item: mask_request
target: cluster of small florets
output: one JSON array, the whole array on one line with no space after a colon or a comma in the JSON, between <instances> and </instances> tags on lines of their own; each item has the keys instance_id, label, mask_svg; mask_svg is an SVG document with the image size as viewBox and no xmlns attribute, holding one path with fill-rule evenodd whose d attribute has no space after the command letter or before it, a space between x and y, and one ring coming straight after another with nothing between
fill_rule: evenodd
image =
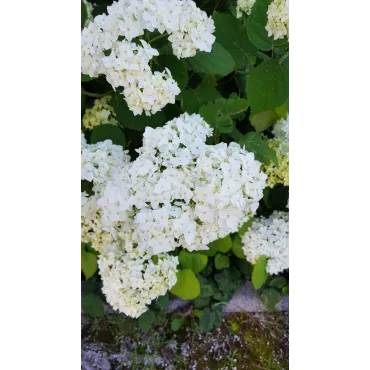
<instances>
[{"instance_id":1,"label":"cluster of small florets","mask_svg":"<svg viewBox=\"0 0 370 370\"><path fill-rule=\"evenodd\" d=\"M156 255L155 261L150 254L141 253L137 250L133 252L125 252L116 244L106 245L98 260L99 271L103 282L102 291L113 308L122 312L129 316L136 318L146 311L151 302L158 297L164 295L177 281L176 272L177 274L178 257L165 254Z\"/></svg>"},{"instance_id":2,"label":"cluster of small florets","mask_svg":"<svg viewBox=\"0 0 370 370\"><path fill-rule=\"evenodd\" d=\"M280 118L274 126L272 132L273 133L276 140L279 141L279 145L282 155L286 155L289 154L289 114L288 114L286 119L282 118Z\"/></svg>"},{"instance_id":3,"label":"cluster of small florets","mask_svg":"<svg viewBox=\"0 0 370 370\"><path fill-rule=\"evenodd\" d=\"M243 237L243 251L246 256L246 258L250 263L254 264L260 256L266 256L268 259L266 270L269 274L277 274L282 271L289 268L289 213L280 211L274 211L268 218L262 217L255 219Z\"/></svg>"},{"instance_id":4,"label":"cluster of small florets","mask_svg":"<svg viewBox=\"0 0 370 370\"><path fill-rule=\"evenodd\" d=\"M223 142L214 146L205 144L206 138L212 135L212 129L199 115L186 113L169 122L163 127L154 129L147 127L144 134L142 148L138 149L139 156L134 162L128 162L128 156L121 148L120 152L109 142L94 144L90 151L90 145L83 143L82 178L94 182L94 195L89 198L83 193L83 215L89 222L84 221L84 229L96 230L97 236L89 236L93 247L102 253L99 264L107 266L102 275L108 302L122 311L135 317L145 311L151 300L164 293L176 283L176 277L162 272L158 275L167 279L163 289L149 287L142 298L138 298L141 290L126 282L131 279L125 274L123 290L121 276L125 261L132 263L132 270L141 279L152 281L146 275L157 268L175 270L176 261L165 254L180 247L192 250L206 250L209 243L236 231L255 214L264 189L267 176L260 171L261 164L249 153L233 142L229 146ZM114 263L107 263L104 256L113 243L119 252ZM154 268L150 258L155 255L162 256ZM120 272L114 272L116 265Z\"/></svg>"},{"instance_id":5,"label":"cluster of small florets","mask_svg":"<svg viewBox=\"0 0 370 370\"><path fill-rule=\"evenodd\" d=\"M276 153L278 165L277 167L272 161L267 166L266 164L262 165L262 170L267 176L267 186L272 187L277 184L282 184L285 186L289 186L289 155L282 155L280 149L280 141L273 139L268 140L268 144Z\"/></svg>"},{"instance_id":6,"label":"cluster of small florets","mask_svg":"<svg viewBox=\"0 0 370 370\"><path fill-rule=\"evenodd\" d=\"M156 113L169 103L174 104L176 95L180 94L180 89L167 68L163 71L152 72L149 63L153 57L159 55L158 50L152 48L144 39L140 40L141 46L131 41L135 38L144 35L145 30L152 32L157 29L160 34L167 32L175 55L179 58L184 58L194 56L197 50L210 52L215 39L212 34L215 29L213 20L191 0L120 0L107 7L108 14L98 15L82 32L82 72L96 78L100 74L104 74L113 88L123 87L123 94L128 105L135 115L144 112L148 115Z\"/></svg>"},{"instance_id":7,"label":"cluster of small florets","mask_svg":"<svg viewBox=\"0 0 370 370\"><path fill-rule=\"evenodd\" d=\"M289 7L288 0L274 0L269 6L267 12L267 22L266 29L268 33L268 36L273 36L274 40L283 39L286 35L289 40Z\"/></svg>"},{"instance_id":8,"label":"cluster of small florets","mask_svg":"<svg viewBox=\"0 0 370 370\"><path fill-rule=\"evenodd\" d=\"M237 14L237 18L239 18L241 17L243 13L245 13L249 15L251 14L252 8L256 1L257 0L237 0L237 4L236 8Z\"/></svg>"},{"instance_id":9,"label":"cluster of small florets","mask_svg":"<svg viewBox=\"0 0 370 370\"><path fill-rule=\"evenodd\" d=\"M94 100L94 105L91 109L86 109L85 113L82 118L83 128L92 130L95 127L99 125L106 124L110 124L117 125L117 120L115 119L116 115L114 109L110 103L111 99L111 96L107 96L102 98Z\"/></svg>"}]
</instances>

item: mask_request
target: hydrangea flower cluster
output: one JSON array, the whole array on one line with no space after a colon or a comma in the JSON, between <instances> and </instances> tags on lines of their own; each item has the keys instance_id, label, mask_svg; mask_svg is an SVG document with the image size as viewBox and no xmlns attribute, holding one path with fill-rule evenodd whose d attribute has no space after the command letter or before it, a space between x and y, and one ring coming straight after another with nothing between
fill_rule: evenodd
<instances>
[{"instance_id":1,"label":"hydrangea flower cluster","mask_svg":"<svg viewBox=\"0 0 370 370\"><path fill-rule=\"evenodd\" d=\"M257 0L237 0L237 4L236 8L237 14L237 18L239 18L241 17L243 12L249 15L251 14L252 8L256 1Z\"/></svg>"},{"instance_id":2,"label":"hydrangea flower cluster","mask_svg":"<svg viewBox=\"0 0 370 370\"><path fill-rule=\"evenodd\" d=\"M82 193L82 211L84 240L89 240L94 248L101 252L99 262L105 293L110 304L130 316L137 317L147 309L147 305L155 298L162 295L176 283L176 271L177 259L166 254L180 247L192 250L206 250L209 243L236 231L255 214L264 189L267 176L260 171L261 163L254 159L254 155L244 150L237 143L206 145L206 138L212 135L213 129L197 114L190 115L186 113L168 122L164 127L154 129L147 126L143 138L143 147L137 150L140 156L131 163L125 151L109 142L88 145L82 140L82 179L94 182L94 195L89 197ZM152 258L155 254L159 260L155 263Z\"/></svg>"},{"instance_id":3,"label":"hydrangea flower cluster","mask_svg":"<svg viewBox=\"0 0 370 370\"><path fill-rule=\"evenodd\" d=\"M267 12L267 22L266 29L268 33L268 36L273 36L274 40L283 39L286 35L289 41L289 5L288 0L274 0L269 6Z\"/></svg>"},{"instance_id":4,"label":"hydrangea flower cluster","mask_svg":"<svg viewBox=\"0 0 370 370\"><path fill-rule=\"evenodd\" d=\"M82 32L82 72L96 78L100 74L104 74L113 88L123 87L123 94L128 105L135 115L140 114L144 111L148 115L156 113L169 103L174 104L176 95L180 94L180 89L167 68L163 71L152 72L149 63L153 57L159 55L158 50L154 49L144 39L140 40L141 45L132 42L134 38L144 35L145 30L152 32L157 29L162 35L165 31L170 35L168 39L172 43L173 52L179 59L194 56L197 50L210 52L215 39L212 33L215 29L213 20L203 11L197 7L194 1L188 0L120 0L107 7L108 14L98 15Z\"/></svg>"},{"instance_id":5,"label":"hydrangea flower cluster","mask_svg":"<svg viewBox=\"0 0 370 370\"><path fill-rule=\"evenodd\" d=\"M282 184L285 186L289 186L289 155L282 155L280 150L281 142L275 139L268 140L268 145L275 150L278 163L278 166L271 162L268 165L264 164L262 166L262 171L268 176L267 181L267 186L272 188L276 184Z\"/></svg>"},{"instance_id":6,"label":"hydrangea flower cluster","mask_svg":"<svg viewBox=\"0 0 370 370\"><path fill-rule=\"evenodd\" d=\"M140 254L138 251L129 253L123 251L116 244L111 245L107 245L99 257L98 264L103 283L102 291L113 308L122 312L129 316L136 318L146 311L151 302L158 297L164 295L177 281L176 272L177 274L178 257L172 256L165 254L158 255L155 262L150 254Z\"/></svg>"},{"instance_id":7,"label":"hydrangea flower cluster","mask_svg":"<svg viewBox=\"0 0 370 370\"><path fill-rule=\"evenodd\" d=\"M243 251L246 256L247 261L254 264L260 256L266 256L268 259L266 270L269 274L277 274L282 271L289 268L289 213L280 211L274 211L268 218L262 217L255 219L242 238L243 244Z\"/></svg>"},{"instance_id":8,"label":"hydrangea flower cluster","mask_svg":"<svg viewBox=\"0 0 370 370\"><path fill-rule=\"evenodd\" d=\"M280 145L280 149L283 156L289 154L289 114L288 114L286 119L282 118L280 118L274 126L272 132L274 135L275 139L279 141Z\"/></svg>"},{"instance_id":9,"label":"hydrangea flower cluster","mask_svg":"<svg viewBox=\"0 0 370 370\"><path fill-rule=\"evenodd\" d=\"M111 99L111 96L106 96L99 99L95 99L93 108L86 109L82 119L83 128L92 130L96 126L104 124L110 124L117 125L118 121L115 119L116 115L114 110L110 103Z\"/></svg>"}]
</instances>

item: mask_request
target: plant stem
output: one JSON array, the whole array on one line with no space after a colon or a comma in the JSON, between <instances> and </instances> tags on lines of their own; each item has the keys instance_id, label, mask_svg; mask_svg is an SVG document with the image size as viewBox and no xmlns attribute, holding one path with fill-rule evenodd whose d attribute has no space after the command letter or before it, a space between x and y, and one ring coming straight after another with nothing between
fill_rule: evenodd
<instances>
[{"instance_id":1,"label":"plant stem","mask_svg":"<svg viewBox=\"0 0 370 370\"><path fill-rule=\"evenodd\" d=\"M158 40L164 37L168 36L168 35L166 32L162 34L158 36L157 36L150 40L150 43L154 43L153 42Z\"/></svg>"},{"instance_id":2,"label":"plant stem","mask_svg":"<svg viewBox=\"0 0 370 370\"><path fill-rule=\"evenodd\" d=\"M115 91L113 90L109 91L105 93L101 94L94 93L88 92L82 88L81 93L87 96L99 98L109 95L113 92Z\"/></svg>"},{"instance_id":3,"label":"plant stem","mask_svg":"<svg viewBox=\"0 0 370 370\"><path fill-rule=\"evenodd\" d=\"M289 55L289 49L279 60L279 64L282 64L284 61Z\"/></svg>"}]
</instances>

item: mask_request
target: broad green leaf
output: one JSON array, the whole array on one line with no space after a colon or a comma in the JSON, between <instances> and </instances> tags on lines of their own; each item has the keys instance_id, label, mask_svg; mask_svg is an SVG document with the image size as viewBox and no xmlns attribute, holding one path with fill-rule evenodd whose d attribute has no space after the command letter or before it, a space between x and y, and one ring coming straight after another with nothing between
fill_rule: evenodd
<instances>
[{"instance_id":1,"label":"broad green leaf","mask_svg":"<svg viewBox=\"0 0 370 370\"><path fill-rule=\"evenodd\" d=\"M203 309L208 306L209 306L210 302L211 302L211 298L209 297L199 297L194 300L194 307L198 309Z\"/></svg>"},{"instance_id":2,"label":"broad green leaf","mask_svg":"<svg viewBox=\"0 0 370 370\"><path fill-rule=\"evenodd\" d=\"M188 89L183 92L179 95L181 102L181 106L184 112L186 112L190 114L194 113L198 113L200 107L204 104L212 101L216 99L221 97L221 96L217 89L213 86L206 82L202 82L196 89Z\"/></svg>"},{"instance_id":3,"label":"broad green leaf","mask_svg":"<svg viewBox=\"0 0 370 370\"><path fill-rule=\"evenodd\" d=\"M86 5L81 0L81 27L83 30L87 17L87 12Z\"/></svg>"},{"instance_id":4,"label":"broad green leaf","mask_svg":"<svg viewBox=\"0 0 370 370\"><path fill-rule=\"evenodd\" d=\"M278 116L274 110L269 110L267 111L258 113L250 117L250 121L253 126L258 133L260 133L270 127L277 122Z\"/></svg>"},{"instance_id":5,"label":"broad green leaf","mask_svg":"<svg viewBox=\"0 0 370 370\"><path fill-rule=\"evenodd\" d=\"M81 113L83 114L85 110L86 96L87 95L81 94Z\"/></svg>"},{"instance_id":6,"label":"broad green leaf","mask_svg":"<svg viewBox=\"0 0 370 370\"><path fill-rule=\"evenodd\" d=\"M181 329L184 323L186 318L184 317L180 317L182 318L176 318L171 321L171 329L174 333L175 332Z\"/></svg>"},{"instance_id":7,"label":"broad green leaf","mask_svg":"<svg viewBox=\"0 0 370 370\"><path fill-rule=\"evenodd\" d=\"M250 132L243 136L243 137L239 142L242 147L245 147L246 150L255 154L255 158L259 161L268 165L272 161L278 167L278 163L275 150L270 147L267 142L266 138L260 134L256 132Z\"/></svg>"},{"instance_id":8,"label":"broad green leaf","mask_svg":"<svg viewBox=\"0 0 370 370\"><path fill-rule=\"evenodd\" d=\"M286 284L287 283L286 279L282 276L274 276L270 282L268 283L269 287L273 287L278 289L282 289Z\"/></svg>"},{"instance_id":9,"label":"broad green leaf","mask_svg":"<svg viewBox=\"0 0 370 370\"><path fill-rule=\"evenodd\" d=\"M235 66L235 62L232 57L230 53L222 46L219 43L215 42L212 47L211 52L206 52L198 51L195 56L187 59L191 70L198 73L211 73L220 75L224 76L232 72Z\"/></svg>"},{"instance_id":10,"label":"broad green leaf","mask_svg":"<svg viewBox=\"0 0 370 370\"><path fill-rule=\"evenodd\" d=\"M268 276L267 271L266 273L267 257L265 256L260 256L256 262L253 268L252 277L252 282L255 289L260 289L265 282Z\"/></svg>"},{"instance_id":11,"label":"broad green leaf","mask_svg":"<svg viewBox=\"0 0 370 370\"><path fill-rule=\"evenodd\" d=\"M214 327L221 327L222 323L222 306L220 305L217 306L213 306L212 311L214 315Z\"/></svg>"},{"instance_id":12,"label":"broad green leaf","mask_svg":"<svg viewBox=\"0 0 370 370\"><path fill-rule=\"evenodd\" d=\"M267 208L271 208L273 207L271 201L271 188L269 187L267 187L263 189L263 199L265 204Z\"/></svg>"},{"instance_id":13,"label":"broad green leaf","mask_svg":"<svg viewBox=\"0 0 370 370\"><path fill-rule=\"evenodd\" d=\"M125 149L126 141L125 136L123 132L119 127L109 124L105 124L97 126L92 130L92 132L90 141L93 143L101 142L107 140L111 140L113 144L120 145Z\"/></svg>"},{"instance_id":14,"label":"broad green leaf","mask_svg":"<svg viewBox=\"0 0 370 370\"><path fill-rule=\"evenodd\" d=\"M268 309L268 310L272 311L281 300L281 294L276 290L272 288L267 288L262 291L261 295L261 299L264 304Z\"/></svg>"},{"instance_id":15,"label":"broad green leaf","mask_svg":"<svg viewBox=\"0 0 370 370\"><path fill-rule=\"evenodd\" d=\"M193 315L199 318L201 318L203 314L203 311L202 311L198 309L194 309L192 313L195 314Z\"/></svg>"},{"instance_id":16,"label":"broad green leaf","mask_svg":"<svg viewBox=\"0 0 370 370\"><path fill-rule=\"evenodd\" d=\"M88 75L85 74L81 74L81 82L87 82L92 80L94 78L92 78Z\"/></svg>"},{"instance_id":17,"label":"broad green leaf","mask_svg":"<svg viewBox=\"0 0 370 370\"><path fill-rule=\"evenodd\" d=\"M144 112L140 115L134 115L129 109L126 102L121 94L114 94L112 100L112 104L114 108L116 114L116 118L122 127L137 131L144 131L147 126L155 128L156 127L160 127L164 125L166 121L166 117L164 112L162 110L151 116L146 116Z\"/></svg>"},{"instance_id":18,"label":"broad green leaf","mask_svg":"<svg viewBox=\"0 0 370 370\"><path fill-rule=\"evenodd\" d=\"M185 269L177 271L177 281L175 285L171 288L170 292L176 296L184 300L190 300L194 299L200 295L200 284L193 271L189 269Z\"/></svg>"},{"instance_id":19,"label":"broad green leaf","mask_svg":"<svg viewBox=\"0 0 370 370\"><path fill-rule=\"evenodd\" d=\"M227 236L221 239L218 239L213 242L217 247L217 251L223 253L225 253L229 251L232 247L232 240L229 234Z\"/></svg>"},{"instance_id":20,"label":"broad green leaf","mask_svg":"<svg viewBox=\"0 0 370 370\"><path fill-rule=\"evenodd\" d=\"M251 15L247 17L246 23L246 27L249 40L256 46L259 50L268 51L272 49L276 49L280 51L284 50L289 46L288 42L286 38L282 39L274 40L272 36L269 37L266 29L267 19L267 10L272 0L257 0L252 9Z\"/></svg>"},{"instance_id":21,"label":"broad green leaf","mask_svg":"<svg viewBox=\"0 0 370 370\"><path fill-rule=\"evenodd\" d=\"M230 260L228 256L223 254L218 253L215 257L215 267L218 271L219 270L225 269L230 267Z\"/></svg>"},{"instance_id":22,"label":"broad green leaf","mask_svg":"<svg viewBox=\"0 0 370 370\"><path fill-rule=\"evenodd\" d=\"M208 257L206 255L195 252L189 252L185 250L182 250L179 255L179 261L183 269L190 269L196 274L197 274L203 270L206 266L208 261Z\"/></svg>"},{"instance_id":23,"label":"broad green leaf","mask_svg":"<svg viewBox=\"0 0 370 370\"><path fill-rule=\"evenodd\" d=\"M208 250L205 250L201 251L201 253L207 256L211 257L215 256L218 251L218 247L217 240L213 242L212 241L209 245L208 243Z\"/></svg>"},{"instance_id":24,"label":"broad green leaf","mask_svg":"<svg viewBox=\"0 0 370 370\"><path fill-rule=\"evenodd\" d=\"M282 289L283 294L289 294L289 284L285 285Z\"/></svg>"},{"instance_id":25,"label":"broad green leaf","mask_svg":"<svg viewBox=\"0 0 370 370\"><path fill-rule=\"evenodd\" d=\"M214 324L215 318L215 316L213 312L211 312L209 308L205 308L207 309L203 310L203 314L200 319L199 322L199 327L201 332L208 332L212 330Z\"/></svg>"},{"instance_id":26,"label":"broad green leaf","mask_svg":"<svg viewBox=\"0 0 370 370\"><path fill-rule=\"evenodd\" d=\"M210 126L216 129L221 133L228 133L232 132L233 128L233 121L231 117L247 110L249 106L249 102L244 99L236 99L232 98L228 99L220 98L211 103L203 106L199 110L200 114Z\"/></svg>"},{"instance_id":27,"label":"broad green leaf","mask_svg":"<svg viewBox=\"0 0 370 370\"><path fill-rule=\"evenodd\" d=\"M210 297L212 296L214 292L212 288L212 285L208 284L201 284L201 290L200 297Z\"/></svg>"},{"instance_id":28,"label":"broad green leaf","mask_svg":"<svg viewBox=\"0 0 370 370\"><path fill-rule=\"evenodd\" d=\"M143 331L148 332L156 321L156 316L154 311L150 309L145 312L138 318L138 322L139 326Z\"/></svg>"},{"instance_id":29,"label":"broad green leaf","mask_svg":"<svg viewBox=\"0 0 370 370\"><path fill-rule=\"evenodd\" d=\"M251 224L252 224L254 219L253 218L252 216L247 222L243 224L243 226L239 229L238 234L241 237L243 237L245 233L248 229Z\"/></svg>"},{"instance_id":30,"label":"broad green leaf","mask_svg":"<svg viewBox=\"0 0 370 370\"><path fill-rule=\"evenodd\" d=\"M165 70L165 67L169 69L174 80L177 82L180 89L181 90L185 89L188 83L188 72L186 63L182 60L177 59L174 55L161 55L156 59L160 67L161 72Z\"/></svg>"},{"instance_id":31,"label":"broad green leaf","mask_svg":"<svg viewBox=\"0 0 370 370\"><path fill-rule=\"evenodd\" d=\"M154 308L160 311L165 311L167 308L169 300L169 295L167 292L166 294L157 298L154 302Z\"/></svg>"},{"instance_id":32,"label":"broad green leaf","mask_svg":"<svg viewBox=\"0 0 370 370\"><path fill-rule=\"evenodd\" d=\"M92 294L87 294L82 300L82 308L85 313L92 317L103 317L104 315L104 304L102 300L96 295Z\"/></svg>"},{"instance_id":33,"label":"broad green leaf","mask_svg":"<svg viewBox=\"0 0 370 370\"><path fill-rule=\"evenodd\" d=\"M242 246L243 248L243 243L239 234L236 234L233 239L232 248L233 254L238 258L244 260L246 259L246 257L243 251Z\"/></svg>"},{"instance_id":34,"label":"broad green leaf","mask_svg":"<svg viewBox=\"0 0 370 370\"><path fill-rule=\"evenodd\" d=\"M247 280L250 280L253 268L251 264L248 263L246 259L242 260L243 259L237 259L235 262L237 266L240 271L244 276Z\"/></svg>"},{"instance_id":35,"label":"broad green leaf","mask_svg":"<svg viewBox=\"0 0 370 370\"><path fill-rule=\"evenodd\" d=\"M286 119L287 118L288 110L288 102L287 102L282 105L276 108L275 111L277 115L278 118L282 118Z\"/></svg>"},{"instance_id":36,"label":"broad green leaf","mask_svg":"<svg viewBox=\"0 0 370 370\"><path fill-rule=\"evenodd\" d=\"M262 62L258 67L251 71L247 81L247 95L252 111L252 115L272 109L275 109L284 103L288 97L289 93L289 73L286 65L280 65L278 61L274 59L269 59Z\"/></svg>"},{"instance_id":37,"label":"broad green leaf","mask_svg":"<svg viewBox=\"0 0 370 370\"><path fill-rule=\"evenodd\" d=\"M229 267L231 268L224 269L214 274L214 278L221 293L214 293L213 298L217 300L226 302L230 300L233 295L235 294L242 284L243 280L241 272L234 266Z\"/></svg>"},{"instance_id":38,"label":"broad green leaf","mask_svg":"<svg viewBox=\"0 0 370 370\"><path fill-rule=\"evenodd\" d=\"M247 35L242 25L238 19L226 13L215 12L212 17L215 23L215 34L217 42L221 44L231 55L235 62L235 69L241 68L250 63L250 57L258 50L250 41L247 37Z\"/></svg>"},{"instance_id":39,"label":"broad green leaf","mask_svg":"<svg viewBox=\"0 0 370 370\"><path fill-rule=\"evenodd\" d=\"M83 249L81 249L81 268L87 280L94 275L97 270L98 265L97 264L97 257L95 254L88 252Z\"/></svg>"}]
</instances>

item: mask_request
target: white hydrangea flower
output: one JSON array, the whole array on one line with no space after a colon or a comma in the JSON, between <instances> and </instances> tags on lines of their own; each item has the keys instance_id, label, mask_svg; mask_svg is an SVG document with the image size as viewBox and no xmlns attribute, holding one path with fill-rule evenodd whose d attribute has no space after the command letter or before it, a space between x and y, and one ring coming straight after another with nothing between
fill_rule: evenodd
<instances>
[{"instance_id":1,"label":"white hydrangea flower","mask_svg":"<svg viewBox=\"0 0 370 370\"><path fill-rule=\"evenodd\" d=\"M289 153L289 114L288 114L286 119L282 118L280 118L274 126L272 132L274 135L276 140L278 140L280 144L280 150L282 155L288 155Z\"/></svg>"},{"instance_id":2,"label":"white hydrangea flower","mask_svg":"<svg viewBox=\"0 0 370 370\"><path fill-rule=\"evenodd\" d=\"M102 290L106 297L108 303L115 309L131 317L136 318L148 310L148 306L153 300L163 295L176 284L177 279L176 275L178 262L178 257L163 254L157 255L156 261L153 261L152 256L148 254L142 254L137 251L133 252L124 252L115 244L106 246L99 256L98 260L99 272L101 276L103 284Z\"/></svg>"},{"instance_id":3,"label":"white hydrangea flower","mask_svg":"<svg viewBox=\"0 0 370 370\"><path fill-rule=\"evenodd\" d=\"M101 221L105 229L111 228L114 238L122 232L129 232L128 227L132 229L133 247L143 253L156 254L170 252L181 246L190 250L205 250L210 242L236 231L255 213L263 193L267 176L260 171L261 164L254 159L254 155L247 152L234 142L228 146L223 143L213 146L205 144L206 138L212 134L212 128L197 114L190 115L186 113L167 123L164 127L153 129L149 127L145 130L142 149L137 150L140 156L126 168L112 178L101 193L101 198L97 203L102 213Z\"/></svg>"},{"instance_id":4,"label":"white hydrangea flower","mask_svg":"<svg viewBox=\"0 0 370 370\"><path fill-rule=\"evenodd\" d=\"M280 211L274 211L268 218L262 217L255 219L242 238L243 244L243 251L246 256L246 258L250 263L254 264L260 256L266 256L268 259L266 270L269 274L277 274L282 271L289 268L289 213Z\"/></svg>"},{"instance_id":5,"label":"white hydrangea flower","mask_svg":"<svg viewBox=\"0 0 370 370\"><path fill-rule=\"evenodd\" d=\"M265 28L268 32L268 36L273 36L274 40L283 39L286 35L289 41L289 7L288 0L274 0L269 6L267 12L267 24Z\"/></svg>"},{"instance_id":6,"label":"white hydrangea flower","mask_svg":"<svg viewBox=\"0 0 370 370\"><path fill-rule=\"evenodd\" d=\"M161 34L167 32L175 55L179 58L195 56L196 50L210 52L215 39L212 33L215 29L213 20L203 11L197 7L194 1L188 0L120 0L107 7L108 14L99 15L83 29L81 39L82 73L87 74L91 77L96 77L100 74L106 75L107 80L114 88L123 87L123 94L128 105L135 115L144 112L148 115L153 114L162 109L165 105L175 102L175 96L180 93L177 83L172 77L168 68L161 72L152 72L149 63L153 56L158 56L158 51L150 46L146 41L140 39L141 45L137 45L131 41L136 37L144 35L145 30L152 32L157 29ZM109 55L104 54L109 51Z\"/></svg>"},{"instance_id":7,"label":"white hydrangea flower","mask_svg":"<svg viewBox=\"0 0 370 370\"><path fill-rule=\"evenodd\" d=\"M99 99L95 99L94 104L92 108L86 110L83 116L82 121L83 127L91 130L98 125L107 124L117 125L118 121L115 119L116 115L114 109L110 103L111 99L111 96L106 96Z\"/></svg>"},{"instance_id":8,"label":"white hydrangea flower","mask_svg":"<svg viewBox=\"0 0 370 370\"><path fill-rule=\"evenodd\" d=\"M250 16L252 9L252 8L256 1L257 0L237 0L237 4L236 8L237 14L237 18L239 18L241 17L243 12Z\"/></svg>"}]
</instances>

